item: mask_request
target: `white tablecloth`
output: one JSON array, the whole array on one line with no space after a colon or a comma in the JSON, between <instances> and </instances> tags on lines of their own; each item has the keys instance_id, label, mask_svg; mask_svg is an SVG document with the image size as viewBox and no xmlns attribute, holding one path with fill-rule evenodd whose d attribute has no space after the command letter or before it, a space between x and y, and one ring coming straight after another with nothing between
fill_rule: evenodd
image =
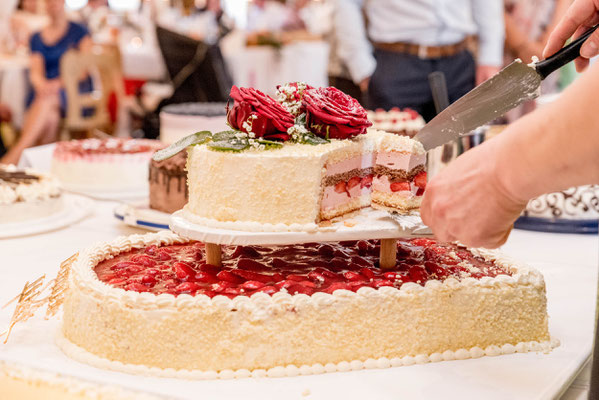
<instances>
[{"instance_id":1,"label":"white tablecloth","mask_svg":"<svg viewBox=\"0 0 599 400\"><path fill-rule=\"evenodd\" d=\"M57 326L57 320L45 321L41 318L16 327L7 345L0 345L0 361L14 362L41 369L47 369L88 380L116 384L133 389L184 399L196 399L201 392L203 398L260 399L288 398L303 399L413 399L417 398L470 399L551 399L565 389L590 355L593 335L594 306L596 298L598 241L596 236L547 234L515 230L504 248L504 252L541 270L546 278L550 333L561 341L561 345L549 354L531 353L376 370L368 370L292 378L225 381L182 381L132 376L98 369L67 359L54 345L52 335ZM93 216L66 229L25 238L0 240L0 305L18 293L25 281L34 279L45 273L51 278L56 272L60 262L79 250L101 240L111 240L120 235L144 232L123 225L112 216L113 202L97 202ZM7 325L12 311L11 307L0 311L0 329Z\"/></svg>"},{"instance_id":2,"label":"white tablecloth","mask_svg":"<svg viewBox=\"0 0 599 400\"><path fill-rule=\"evenodd\" d=\"M256 88L267 94L273 95L277 85L295 81L302 81L316 87L328 86L328 75L329 45L322 41L298 42L284 46L279 51L267 46L252 46L229 52L225 55L228 66L232 74L234 83L239 86Z\"/></svg>"}]
</instances>

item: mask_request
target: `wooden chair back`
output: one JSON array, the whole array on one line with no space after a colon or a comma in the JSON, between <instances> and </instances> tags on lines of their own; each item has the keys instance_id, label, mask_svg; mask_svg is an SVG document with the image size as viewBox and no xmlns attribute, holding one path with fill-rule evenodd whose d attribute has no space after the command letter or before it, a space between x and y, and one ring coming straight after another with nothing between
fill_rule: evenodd
<instances>
[{"instance_id":1,"label":"wooden chair back","mask_svg":"<svg viewBox=\"0 0 599 400\"><path fill-rule=\"evenodd\" d=\"M64 122L64 127L67 131L90 132L97 130L109 130L110 125L110 117L108 107L108 100L111 93L116 93L118 104L124 97L124 91L122 75L120 54L116 46L95 45L90 53L71 49L63 55L60 66L61 78L65 89L67 100L66 116ZM79 92L79 83L90 75L93 82L93 91L86 93ZM88 116L82 112L86 109L94 109Z\"/></svg>"}]
</instances>

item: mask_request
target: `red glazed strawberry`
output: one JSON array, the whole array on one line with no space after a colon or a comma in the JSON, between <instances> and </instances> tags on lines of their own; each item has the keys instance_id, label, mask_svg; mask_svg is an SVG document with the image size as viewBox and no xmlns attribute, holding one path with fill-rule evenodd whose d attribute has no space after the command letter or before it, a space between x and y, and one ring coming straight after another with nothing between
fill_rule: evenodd
<instances>
[{"instance_id":1,"label":"red glazed strawberry","mask_svg":"<svg viewBox=\"0 0 599 400\"><path fill-rule=\"evenodd\" d=\"M414 184L419 188L423 189L426 187L427 183L427 174L424 170L423 172L421 172L414 177Z\"/></svg>"},{"instance_id":2,"label":"red glazed strawberry","mask_svg":"<svg viewBox=\"0 0 599 400\"><path fill-rule=\"evenodd\" d=\"M392 184L391 182L390 188L392 192L405 191L409 191L410 189L410 184L407 182L393 182Z\"/></svg>"},{"instance_id":3,"label":"red glazed strawberry","mask_svg":"<svg viewBox=\"0 0 599 400\"><path fill-rule=\"evenodd\" d=\"M183 280L195 275L195 271L188 264L184 262L176 262L173 264L173 268L177 277Z\"/></svg>"},{"instance_id":4,"label":"red glazed strawberry","mask_svg":"<svg viewBox=\"0 0 599 400\"><path fill-rule=\"evenodd\" d=\"M245 280L240 277L236 275L229 271L225 271L223 270L216 275L217 278L223 281L229 282L237 284L242 282Z\"/></svg>"}]
</instances>

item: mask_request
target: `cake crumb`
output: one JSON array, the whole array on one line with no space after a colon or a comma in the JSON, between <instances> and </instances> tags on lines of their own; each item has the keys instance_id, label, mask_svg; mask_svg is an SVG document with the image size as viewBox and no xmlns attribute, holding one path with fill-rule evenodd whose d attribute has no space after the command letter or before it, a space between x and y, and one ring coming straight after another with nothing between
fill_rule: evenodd
<instances>
[{"instance_id":1,"label":"cake crumb","mask_svg":"<svg viewBox=\"0 0 599 400\"><path fill-rule=\"evenodd\" d=\"M350 228L355 226L358 223L352 220L343 221L345 226Z\"/></svg>"},{"instance_id":2,"label":"cake crumb","mask_svg":"<svg viewBox=\"0 0 599 400\"><path fill-rule=\"evenodd\" d=\"M305 397L310 395L311 393L312 392L308 389L306 389L302 392L302 396Z\"/></svg>"}]
</instances>

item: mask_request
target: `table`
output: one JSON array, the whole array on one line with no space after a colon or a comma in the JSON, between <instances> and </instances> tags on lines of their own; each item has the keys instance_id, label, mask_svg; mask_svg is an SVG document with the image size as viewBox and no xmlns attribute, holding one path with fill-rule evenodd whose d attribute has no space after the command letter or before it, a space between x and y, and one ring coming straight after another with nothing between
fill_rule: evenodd
<instances>
[{"instance_id":1,"label":"table","mask_svg":"<svg viewBox=\"0 0 599 400\"><path fill-rule=\"evenodd\" d=\"M206 398L267 398L326 399L335 398L354 399L375 398L379 399L424 398L546 399L563 392L587 360L592 347L594 314L597 282L597 261L599 242L597 236L550 234L515 230L502 251L541 270L546 277L550 333L561 341L561 345L549 354L528 353L378 370L368 370L291 378L225 381L183 381L138 377L98 369L67 359L54 345L52 335L58 324L56 320L35 319L16 327L8 344L0 347L0 361L16 362L39 369L49 369L78 378L92 377L96 382L111 382L134 390L151 391L159 395L187 399L197 398L199 392ZM99 240L112 240L115 236L144 232L119 223L111 214L116 202L97 202L93 216L70 227L56 232L18 239L0 240L0 305L17 294L25 281L35 279L43 273L54 276L60 262L79 250ZM12 312L11 308L0 310L0 327L6 326ZM568 393L577 395L579 384Z\"/></svg>"}]
</instances>

